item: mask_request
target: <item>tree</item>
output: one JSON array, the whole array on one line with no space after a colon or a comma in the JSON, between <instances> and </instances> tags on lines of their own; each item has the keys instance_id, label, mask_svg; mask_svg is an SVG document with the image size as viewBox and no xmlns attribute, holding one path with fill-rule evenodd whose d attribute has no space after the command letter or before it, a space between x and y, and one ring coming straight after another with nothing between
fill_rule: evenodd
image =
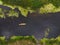
<instances>
[{"instance_id":1,"label":"tree","mask_svg":"<svg viewBox=\"0 0 60 45\"><path fill-rule=\"evenodd\" d=\"M7 6L13 9L17 7L20 11L21 11L22 15L27 16L28 12L28 11L33 10L38 12L41 13L39 12L44 13L49 13L53 12L53 13L55 12L59 12L60 10L60 0L55 1L57 0L7 0L9 1L5 0L0 0L0 2L3 6ZM47 10L46 11L46 9L47 9ZM34 11L32 11L32 12L33 12Z\"/></svg>"},{"instance_id":2,"label":"tree","mask_svg":"<svg viewBox=\"0 0 60 45\"><path fill-rule=\"evenodd\" d=\"M39 8L45 4L51 3L55 5L56 6L60 6L60 0L55 1L57 0L7 0L9 1L5 0L2 0L3 4L6 4L14 6L21 6L25 8L30 7L33 9L35 9Z\"/></svg>"}]
</instances>

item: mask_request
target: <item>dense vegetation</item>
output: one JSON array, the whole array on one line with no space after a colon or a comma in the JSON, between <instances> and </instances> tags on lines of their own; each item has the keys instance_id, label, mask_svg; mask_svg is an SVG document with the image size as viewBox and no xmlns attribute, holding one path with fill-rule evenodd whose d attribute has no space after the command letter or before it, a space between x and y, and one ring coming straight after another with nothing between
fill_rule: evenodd
<instances>
[{"instance_id":1,"label":"dense vegetation","mask_svg":"<svg viewBox=\"0 0 60 45\"><path fill-rule=\"evenodd\" d=\"M35 36L14 36L12 37L8 40L6 42L5 37L0 37L0 45L36 45L37 44L37 40L33 37ZM40 45L60 45L60 36L56 37L58 38L53 38L47 39L49 38L42 38L39 42L38 40L39 44Z\"/></svg>"},{"instance_id":2,"label":"dense vegetation","mask_svg":"<svg viewBox=\"0 0 60 45\"><path fill-rule=\"evenodd\" d=\"M5 37L0 37L0 45L36 45L36 39L32 36L12 36L9 40L5 40Z\"/></svg>"},{"instance_id":3,"label":"dense vegetation","mask_svg":"<svg viewBox=\"0 0 60 45\"><path fill-rule=\"evenodd\" d=\"M39 8L45 4L51 3L57 7L58 6L60 6L60 0L55 1L57 0L7 0L9 1L5 0L1 0L3 1L3 4L8 4L14 6L21 6L25 8L30 7L34 9L35 9Z\"/></svg>"},{"instance_id":4,"label":"dense vegetation","mask_svg":"<svg viewBox=\"0 0 60 45\"><path fill-rule=\"evenodd\" d=\"M21 11L22 15L27 16L29 10L31 12L37 11L36 12L38 11L40 13L51 13L60 12L60 0L55 1L57 0L7 0L9 1L5 0L1 0L0 3L1 5L6 6L12 8L12 9L17 8Z\"/></svg>"},{"instance_id":5,"label":"dense vegetation","mask_svg":"<svg viewBox=\"0 0 60 45\"><path fill-rule=\"evenodd\" d=\"M60 45L60 36L56 38L47 39L49 38L44 38L40 40L40 44L43 45Z\"/></svg>"}]
</instances>

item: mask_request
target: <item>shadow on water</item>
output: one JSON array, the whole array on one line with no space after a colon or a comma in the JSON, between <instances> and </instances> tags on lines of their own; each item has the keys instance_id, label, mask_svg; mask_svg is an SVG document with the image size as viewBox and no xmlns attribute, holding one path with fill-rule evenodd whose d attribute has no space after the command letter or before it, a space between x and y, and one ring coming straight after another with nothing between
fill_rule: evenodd
<instances>
[{"instance_id":1,"label":"shadow on water","mask_svg":"<svg viewBox=\"0 0 60 45\"><path fill-rule=\"evenodd\" d=\"M58 37L56 36L60 35L60 12L56 12L58 13L53 13L43 14L31 13L32 14L28 13L28 15L29 16L25 17L20 14L19 13L19 17L18 18L14 17L13 16L13 20L11 17L7 17L4 19L0 19L0 35L2 36L6 36L8 38L14 35L20 35L24 36L29 35L33 35L38 39L40 39L44 37L45 33L45 32L47 29L48 27L50 29L49 33L47 37L49 38L54 37ZM26 23L26 25L18 25L22 23ZM17 9L16 8L16 10L17 10Z\"/></svg>"}]
</instances>

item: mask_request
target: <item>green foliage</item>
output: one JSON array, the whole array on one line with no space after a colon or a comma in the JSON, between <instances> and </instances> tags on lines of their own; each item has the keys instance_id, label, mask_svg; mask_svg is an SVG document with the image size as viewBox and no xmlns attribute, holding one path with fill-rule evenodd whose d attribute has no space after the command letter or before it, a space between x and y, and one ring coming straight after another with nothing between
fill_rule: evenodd
<instances>
[{"instance_id":1,"label":"green foliage","mask_svg":"<svg viewBox=\"0 0 60 45\"><path fill-rule=\"evenodd\" d=\"M59 35L56 39L60 42L60 37Z\"/></svg>"},{"instance_id":2,"label":"green foliage","mask_svg":"<svg viewBox=\"0 0 60 45\"><path fill-rule=\"evenodd\" d=\"M39 13L55 13L55 12L60 12L60 0L58 0L56 1L56 0L8 0L8 1L7 0L0 0L0 2L3 6L7 6L13 9L17 7L21 11L21 13L24 16L27 17L28 11L33 12L37 10L39 11ZM9 16L11 16L11 14L12 14L12 16L15 16L18 17L18 12L12 11L12 13L9 11ZM0 17L3 17L6 18L4 16L0 16ZM1 15L4 15L4 14L1 14ZM40 9L40 10L39 9ZM15 12L15 13L14 12ZM13 15L14 14L14 15Z\"/></svg>"},{"instance_id":3,"label":"green foliage","mask_svg":"<svg viewBox=\"0 0 60 45\"><path fill-rule=\"evenodd\" d=\"M21 7L19 7L19 11L20 10L22 15L26 17L27 17L28 11L30 10L26 9L25 9Z\"/></svg>"},{"instance_id":4,"label":"green foliage","mask_svg":"<svg viewBox=\"0 0 60 45\"><path fill-rule=\"evenodd\" d=\"M0 7L0 18L5 18L4 14L2 9Z\"/></svg>"},{"instance_id":5,"label":"green foliage","mask_svg":"<svg viewBox=\"0 0 60 45\"><path fill-rule=\"evenodd\" d=\"M59 7L60 5L60 0L50 0L48 1L57 7Z\"/></svg>"},{"instance_id":6,"label":"green foliage","mask_svg":"<svg viewBox=\"0 0 60 45\"><path fill-rule=\"evenodd\" d=\"M15 40L30 40L35 43L36 43L36 38L35 40L34 36L16 36L12 37L11 36L11 41L12 39L13 38Z\"/></svg>"},{"instance_id":7,"label":"green foliage","mask_svg":"<svg viewBox=\"0 0 60 45\"><path fill-rule=\"evenodd\" d=\"M60 12L60 7L58 7L58 8L51 3L47 4L40 8L40 13L51 13Z\"/></svg>"},{"instance_id":8,"label":"green foliage","mask_svg":"<svg viewBox=\"0 0 60 45\"><path fill-rule=\"evenodd\" d=\"M4 5L3 4L2 0L0 0L0 5Z\"/></svg>"},{"instance_id":9,"label":"green foliage","mask_svg":"<svg viewBox=\"0 0 60 45\"><path fill-rule=\"evenodd\" d=\"M7 16L8 17L19 17L19 13L18 12L13 10L14 9L10 10L5 10L1 8L0 9L0 18L6 18L6 14ZM5 13L7 14L3 13L8 11L8 12L9 13Z\"/></svg>"},{"instance_id":10,"label":"green foliage","mask_svg":"<svg viewBox=\"0 0 60 45\"><path fill-rule=\"evenodd\" d=\"M60 0L55 1L57 0L7 0L9 1L5 0L2 0L3 4L6 4L14 6L21 6L25 8L30 7L34 9L35 9L39 8L45 4L51 3L56 6L60 6Z\"/></svg>"},{"instance_id":11,"label":"green foliage","mask_svg":"<svg viewBox=\"0 0 60 45\"><path fill-rule=\"evenodd\" d=\"M13 45L17 44L20 45L18 44L24 45L22 44L28 45L28 44L32 45L36 45L36 41L37 41L34 36L13 36L9 39L11 40L8 40L8 42L5 41L5 37L0 37L0 45ZM49 38L44 38L40 40L40 45L60 45L60 36L57 36L59 37L48 39Z\"/></svg>"},{"instance_id":12,"label":"green foliage","mask_svg":"<svg viewBox=\"0 0 60 45\"><path fill-rule=\"evenodd\" d=\"M36 43L36 38L35 40L34 36L13 36L10 38L11 39L7 41L9 42L6 42L5 37L0 37L0 45L20 45L18 44L24 45L22 44L27 45L29 44L30 45L35 45Z\"/></svg>"},{"instance_id":13,"label":"green foliage","mask_svg":"<svg viewBox=\"0 0 60 45\"><path fill-rule=\"evenodd\" d=\"M54 11L56 7L52 4L50 3L48 4L47 4L40 8L40 13L48 13L49 12L50 13Z\"/></svg>"},{"instance_id":14,"label":"green foliage","mask_svg":"<svg viewBox=\"0 0 60 45\"><path fill-rule=\"evenodd\" d=\"M24 40L30 40L35 43L36 43L37 40L36 40L34 36L26 36L25 35Z\"/></svg>"},{"instance_id":15,"label":"green foliage","mask_svg":"<svg viewBox=\"0 0 60 45\"><path fill-rule=\"evenodd\" d=\"M60 36L56 37L58 38L50 38L52 39L45 38L41 39L40 42L41 45L60 45Z\"/></svg>"},{"instance_id":16,"label":"green foliage","mask_svg":"<svg viewBox=\"0 0 60 45\"><path fill-rule=\"evenodd\" d=\"M5 37L0 37L0 40L3 41L5 40Z\"/></svg>"},{"instance_id":17,"label":"green foliage","mask_svg":"<svg viewBox=\"0 0 60 45\"><path fill-rule=\"evenodd\" d=\"M18 17L19 16L18 12L14 11L15 10L10 10L8 14L9 17L15 17L13 16Z\"/></svg>"}]
</instances>

